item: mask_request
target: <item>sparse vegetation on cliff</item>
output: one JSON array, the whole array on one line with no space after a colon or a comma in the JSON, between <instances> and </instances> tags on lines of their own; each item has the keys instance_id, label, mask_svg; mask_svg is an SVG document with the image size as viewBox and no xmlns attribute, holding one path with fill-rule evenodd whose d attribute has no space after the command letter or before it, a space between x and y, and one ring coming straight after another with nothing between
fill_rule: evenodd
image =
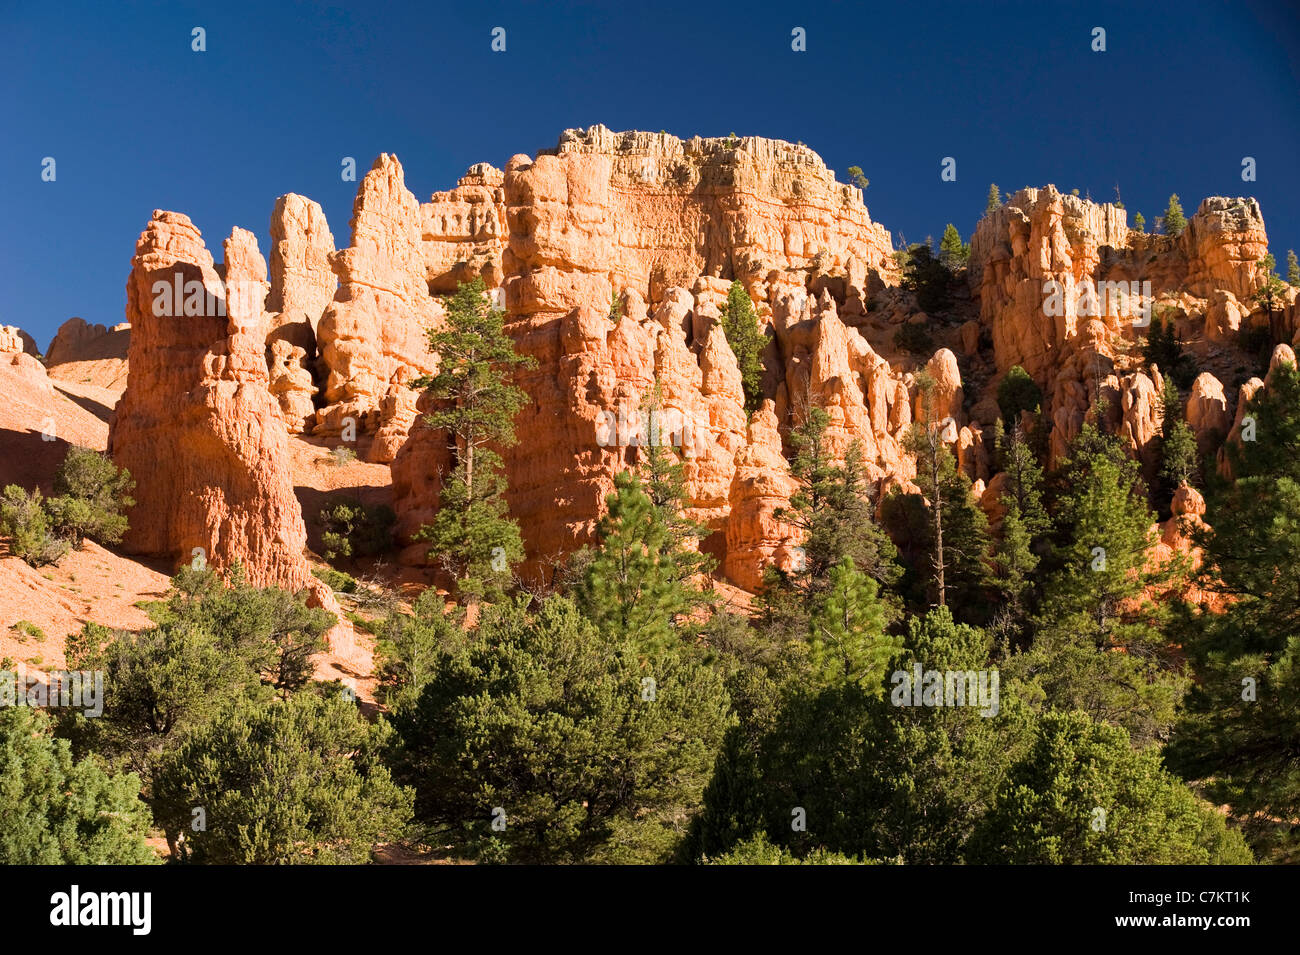
<instances>
[{"instance_id":1,"label":"sparse vegetation on cliff","mask_svg":"<svg viewBox=\"0 0 1300 955\"><path fill-rule=\"evenodd\" d=\"M1170 237L1177 237L1186 229L1187 221L1177 194L1172 194L1162 219L1164 230Z\"/></svg>"},{"instance_id":2,"label":"sparse vegetation on cliff","mask_svg":"<svg viewBox=\"0 0 1300 955\"><path fill-rule=\"evenodd\" d=\"M533 359L515 353L513 341L504 333L504 313L490 305L482 278L461 285L448 301L446 330L429 332L429 348L440 356L439 373L414 380L411 387L426 389L434 402L433 410L422 419L426 426L445 434L452 467L443 484L438 512L433 522L421 529L418 539L430 543L430 557L451 575L459 592L471 598L498 595L510 577L510 568L525 557L517 524L506 515L501 456L493 449L515 443L513 416L529 401L525 392L509 382L515 369L532 366Z\"/></svg>"},{"instance_id":3,"label":"sparse vegetation on cliff","mask_svg":"<svg viewBox=\"0 0 1300 955\"><path fill-rule=\"evenodd\" d=\"M740 369L745 399L745 410L749 414L758 409L764 397L762 387L763 366L762 359L766 339L745 287L738 281L733 281L729 287L727 299L720 319L727 341L735 356Z\"/></svg>"}]
</instances>

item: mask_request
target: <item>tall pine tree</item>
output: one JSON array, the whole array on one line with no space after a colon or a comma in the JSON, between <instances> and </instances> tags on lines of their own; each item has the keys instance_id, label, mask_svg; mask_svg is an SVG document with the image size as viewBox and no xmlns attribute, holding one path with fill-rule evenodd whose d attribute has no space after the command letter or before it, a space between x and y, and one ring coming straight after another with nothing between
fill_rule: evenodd
<instances>
[{"instance_id":1,"label":"tall pine tree","mask_svg":"<svg viewBox=\"0 0 1300 955\"><path fill-rule=\"evenodd\" d=\"M432 523L424 526L415 537L431 544L429 556L453 576L460 596L469 602L498 598L510 579L510 566L525 556L517 523L508 517L501 457L496 449L514 444L514 416L529 402L525 392L509 382L514 370L535 365L533 358L518 355L504 329L504 312L490 306L481 277L460 285L456 293L448 299L446 328L428 333L430 349L439 355L439 373L414 380L410 386L428 390L434 409L422 419L426 425L445 434L453 466L444 478L439 509Z\"/></svg>"}]
</instances>

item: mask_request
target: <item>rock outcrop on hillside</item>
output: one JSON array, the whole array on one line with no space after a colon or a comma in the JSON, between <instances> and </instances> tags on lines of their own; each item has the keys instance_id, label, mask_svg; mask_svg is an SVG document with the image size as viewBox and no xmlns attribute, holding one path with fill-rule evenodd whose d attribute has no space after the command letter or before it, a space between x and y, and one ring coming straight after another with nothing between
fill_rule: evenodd
<instances>
[{"instance_id":1,"label":"rock outcrop on hillside","mask_svg":"<svg viewBox=\"0 0 1300 955\"><path fill-rule=\"evenodd\" d=\"M34 356L39 355L39 351L33 338L21 329L15 326L4 325L0 327L0 353L24 353Z\"/></svg>"},{"instance_id":2,"label":"rock outcrop on hillside","mask_svg":"<svg viewBox=\"0 0 1300 955\"><path fill-rule=\"evenodd\" d=\"M411 538L433 515L454 451L421 421L430 408L409 382L438 368L427 335L445 320L440 296L481 277L519 351L536 362L515 379L531 399L515 421L519 444L503 450L511 515L520 523L529 558L523 572L540 577L552 561L590 542L617 471L637 465L649 440L670 445L685 467L688 514L714 531L702 544L732 581L752 590L768 564L789 567L797 557L798 533L774 517L792 493L789 435L816 405L830 415L825 446L837 457L856 444L873 494L916 489L904 438L919 414L929 414L996 522L1002 486L988 432L999 415L995 385L1013 364L1027 369L1044 393L1040 416L1026 416L1055 464L1098 408L1141 466L1149 485L1158 484L1165 375L1139 357L1150 314L1171 316L1180 334L1229 350L1242 330L1268 324L1279 337L1300 336L1295 294L1266 317L1252 303L1267 236L1254 199L1210 197L1178 238L1132 232L1125 210L1046 188L1021 190L980 222L972 239L968 284L949 311L932 317L901 287L889 232L870 219L858 188L842 183L808 147L755 137L692 139L595 127L564 132L555 148L469 169L454 188L417 201L395 156L381 154L357 189L348 247L338 249L320 206L300 195L281 196L272 214L270 275L250 234L236 229L218 269L185 216L158 212L138 244L129 290L131 386L117 409L113 453L144 477L137 497L149 504L127 542L140 551L182 557L199 546L218 564L239 558L263 579L302 585L302 526L285 473L283 443L294 432L328 443L355 440L371 462L390 462L404 562L424 563L426 549ZM1229 388L1207 368L1190 388L1185 413L1204 456L1239 434L1243 399L1260 380ZM733 279L747 290L767 339L758 411L748 415L739 364L719 323ZM153 282L179 271L200 290L196 312L164 319L152 314ZM127 337L74 319L50 347L62 362ZM914 325L935 344L904 353L895 334ZM917 392L922 370L935 385L929 408Z\"/></svg>"},{"instance_id":3,"label":"rock outcrop on hillside","mask_svg":"<svg viewBox=\"0 0 1300 955\"><path fill-rule=\"evenodd\" d=\"M717 532L704 543L726 567L740 566L727 554L734 494L742 494L751 510L757 465L776 469L764 479L778 487L789 481L779 439L813 394L835 403L833 431L841 447L855 437L863 442L876 477L907 467L896 443L910 416L892 406L909 402L906 385L836 313L841 305L860 315L871 292L896 279L889 233L869 220L859 189L839 183L811 149L765 139L680 139L664 134L614 133L600 126L565 133L555 150L511 158L504 171L505 243L502 259L507 327L521 353L534 357L537 367L518 376L533 402L515 420L520 442L505 452L511 513L520 523L533 568L589 542L617 470L636 465L639 446L654 435L677 448L687 473L690 514ZM746 284L772 337L771 428L748 427L736 359L715 321L733 277ZM392 466L400 532L407 538L434 512L439 473L452 465L443 439L417 423ZM747 552L772 554L779 548L758 530L734 538ZM655 428L639 421L657 380L662 398ZM746 479L736 483L737 457L747 449ZM803 291L818 281L823 289L816 302ZM479 222L493 220L484 195ZM415 544L406 557L419 560L424 550Z\"/></svg>"},{"instance_id":4,"label":"rock outcrop on hillside","mask_svg":"<svg viewBox=\"0 0 1300 955\"><path fill-rule=\"evenodd\" d=\"M239 560L252 583L300 589L312 581L304 554L306 532L288 468L287 432L279 405L270 392L265 352L266 320L263 305L268 287L265 264L252 234L237 228L225 244L225 283L221 280L199 232L185 215L157 210L137 243L127 290L127 317L131 327L129 384L117 408L109 439L111 455L137 480L125 550L189 563L197 556L206 564L226 569Z\"/></svg>"},{"instance_id":5,"label":"rock outcrop on hillside","mask_svg":"<svg viewBox=\"0 0 1300 955\"><path fill-rule=\"evenodd\" d=\"M395 157L383 153L363 179L354 206L351 244L328 257L340 285L332 302L326 307L316 330L323 381L322 398L326 405L317 414L313 434L340 436L350 419L359 433L374 433L381 425L380 407L392 384L435 369L437 360L429 353L427 332L439 323L442 305L429 294L423 250L420 205L405 186L403 169Z\"/></svg>"},{"instance_id":6,"label":"rock outcrop on hillside","mask_svg":"<svg viewBox=\"0 0 1300 955\"><path fill-rule=\"evenodd\" d=\"M506 244L506 218L502 171L485 162L471 167L452 190L433 193L430 202L420 204L422 250L429 289L436 294L451 294L462 283L481 277L488 288L499 288L504 278L502 259Z\"/></svg>"},{"instance_id":7,"label":"rock outcrop on hillside","mask_svg":"<svg viewBox=\"0 0 1300 955\"><path fill-rule=\"evenodd\" d=\"M990 331L998 374L1017 364L1026 369L1045 390L1044 416L1051 426L1051 461L1059 461L1099 398L1106 400L1110 423L1142 463L1149 479L1155 479L1160 382L1138 370L1140 342L1154 317L1171 316L1181 338L1202 333L1212 343L1234 336L1251 309L1243 305L1263 282L1257 262L1268 248L1260 209L1254 199L1217 197L1206 198L1179 237L1141 234L1128 229L1124 209L1063 194L1050 187L1022 190L980 221L972 241L970 281L980 294L981 321ZM1205 451L1221 415L1206 405L1223 386L1208 372L1194 387L1188 414Z\"/></svg>"}]
</instances>

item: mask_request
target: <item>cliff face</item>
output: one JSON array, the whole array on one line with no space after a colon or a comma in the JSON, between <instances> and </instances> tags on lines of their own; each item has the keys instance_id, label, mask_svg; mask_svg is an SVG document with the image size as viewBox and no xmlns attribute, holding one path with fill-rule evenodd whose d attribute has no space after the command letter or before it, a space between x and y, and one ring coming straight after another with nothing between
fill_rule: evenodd
<instances>
[{"instance_id":1,"label":"cliff face","mask_svg":"<svg viewBox=\"0 0 1300 955\"><path fill-rule=\"evenodd\" d=\"M1180 337L1221 341L1236 331L1253 306L1243 303L1260 287L1262 276L1256 264L1268 247L1259 205L1252 199L1206 198L1178 237L1140 234L1128 229L1124 209L1063 194L1050 187L1022 190L980 221L973 238L969 279L980 295L980 318L991 334L994 362L999 375L1019 364L1043 386L1052 460L1059 460L1098 398L1106 399L1111 429L1125 439L1151 481L1157 467L1160 375L1136 369L1135 355L1153 317L1172 316ZM1190 398L1189 417L1206 447L1213 442L1209 428L1218 427L1225 412L1208 413L1207 396L1224 391L1216 377L1206 374Z\"/></svg>"},{"instance_id":2,"label":"cliff face","mask_svg":"<svg viewBox=\"0 0 1300 955\"><path fill-rule=\"evenodd\" d=\"M919 408L915 374L924 369L936 383L936 409L951 447L992 514L1003 479L991 471L986 429L997 419L996 383L1013 364L1024 366L1043 388L1048 455L1058 461L1100 397L1106 401L1107 427L1123 439L1152 482L1159 462L1163 373L1140 362L1141 341L1152 313L1172 316L1182 336L1228 349L1244 326L1268 321L1251 302L1267 240L1258 205L1251 199L1207 198L1178 238L1134 233L1123 209L1044 189L1024 189L980 222L973 237L968 287L945 318L928 317L900 287L889 233L870 219L858 188L840 183L808 147L759 138L682 140L665 134L617 133L599 126L565 132L555 148L471 168L455 187L422 203L408 190L397 158L382 154L358 187L348 246L338 249L320 206L298 195L281 196L272 214L270 275L251 235L237 229L218 268L188 218L158 211L138 244L128 291L130 385L117 410L112 451L141 481L129 547L184 558L197 546L219 564L241 559L256 580L302 584L304 533L284 464L287 435L302 431L328 443L349 442L352 424L370 461L389 462L404 562L422 563L426 553L410 537L435 514L442 475L454 465L445 438L424 427L410 379L438 368L427 335L444 320L440 296L479 276L506 313L506 330L536 365L516 379L532 400L515 421L519 444L504 450L510 511L522 528L532 576L591 539L616 473L641 461L646 442L669 444L685 467L690 515L715 532L703 544L733 583L756 589L766 565L790 566L799 539L775 515L789 500L788 434L815 405L829 412L828 447L837 456L857 442L875 492L910 486L915 468L902 443ZM746 287L767 336L762 406L747 415L739 367L718 321L732 279ZM1240 418L1240 397L1263 382L1225 383L1207 368L1193 384L1185 413L1204 453L1214 453ZM105 329L69 322L50 354L68 362L107 343ZM179 275L198 290L196 309L156 315L154 282ZM902 353L894 334L909 323L935 336L925 354ZM1296 296L1289 294L1271 323L1296 331ZM1107 293L1105 283L1145 297ZM657 384L660 406L646 417Z\"/></svg>"},{"instance_id":3,"label":"cliff face","mask_svg":"<svg viewBox=\"0 0 1300 955\"><path fill-rule=\"evenodd\" d=\"M131 326L129 384L116 409L108 444L116 463L130 470L136 485L125 549L190 563L196 553L207 563L224 569L239 559L252 583L300 589L312 579L303 552L307 537L288 468L287 431L278 402L270 394L265 351L266 319L262 306L267 292L266 267L251 233L236 229L225 245L225 282L220 278L198 231L186 216L157 210L138 242L127 287L127 317Z\"/></svg>"},{"instance_id":4,"label":"cliff face","mask_svg":"<svg viewBox=\"0 0 1300 955\"><path fill-rule=\"evenodd\" d=\"M679 139L664 134L614 133L600 126L564 134L555 150L510 159L501 181L505 233L500 266L509 334L537 366L517 379L533 401L515 420L520 442L506 452L511 513L520 521L533 570L589 541L616 472L637 463L640 444L656 438L676 448L687 472L691 515L718 531L705 545L749 584L758 578L727 552L732 538L744 552L775 552L779 544L754 531L766 518L753 512L754 463L784 467L778 428L748 427L737 361L715 321L731 279L743 281L773 333L774 371L769 377L772 422L814 391L840 397L835 434L864 438L881 473L899 464L896 447L876 448L898 388L864 339L838 320L829 293L814 303L803 291L815 279L835 278L849 308L861 314L870 291L896 279L888 233L869 219L858 189L838 183L811 149L770 140ZM455 245L473 249L464 274L495 275L494 243L499 220L488 169L423 207L428 237L432 221L473 235ZM409 536L434 513L440 472L451 465L442 439L417 423L392 466L400 533ZM431 285L449 281L445 236L425 245ZM739 535L728 527L734 494L744 498L750 531ZM657 380L663 401L652 427L640 417ZM878 422L864 406L864 387L878 399ZM748 478L736 483L737 455L744 450ZM407 559L422 560L419 545L407 549ZM826 319L819 336L811 309Z\"/></svg>"}]
</instances>

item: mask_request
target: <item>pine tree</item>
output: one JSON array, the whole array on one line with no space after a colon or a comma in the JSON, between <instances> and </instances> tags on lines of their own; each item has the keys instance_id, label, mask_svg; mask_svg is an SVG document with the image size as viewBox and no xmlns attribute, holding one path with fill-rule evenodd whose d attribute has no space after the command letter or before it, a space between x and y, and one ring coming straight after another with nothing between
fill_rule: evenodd
<instances>
[{"instance_id":1,"label":"pine tree","mask_svg":"<svg viewBox=\"0 0 1300 955\"><path fill-rule=\"evenodd\" d=\"M761 406L764 396L762 387L763 367L763 352L766 346L766 338L759 322L748 293L740 281L733 281L729 287L728 294L720 319L726 339L736 357L741 374L746 412L751 414Z\"/></svg>"},{"instance_id":2,"label":"pine tree","mask_svg":"<svg viewBox=\"0 0 1300 955\"><path fill-rule=\"evenodd\" d=\"M900 648L900 641L886 636L887 614L876 581L857 570L851 557L846 556L831 569L829 586L819 607L810 621L809 634L811 666L825 684L841 681L857 682L872 692L879 692L883 684L885 666Z\"/></svg>"},{"instance_id":3,"label":"pine tree","mask_svg":"<svg viewBox=\"0 0 1300 955\"><path fill-rule=\"evenodd\" d=\"M1174 237L1179 236L1185 230L1187 222L1177 194L1172 194L1163 217L1164 228L1167 234Z\"/></svg>"},{"instance_id":4,"label":"pine tree","mask_svg":"<svg viewBox=\"0 0 1300 955\"><path fill-rule=\"evenodd\" d=\"M446 329L429 333L430 349L440 355L439 373L414 380L410 386L427 390L435 409L423 418L424 423L446 435L454 467L444 478L439 509L432 523L422 528L415 538L431 543L430 555L454 577L460 595L470 601L497 597L509 579L509 566L525 556L517 524L508 517L501 457L494 449L515 443L513 416L529 402L526 393L508 381L513 370L535 366L532 358L518 355L505 331L502 311L489 307L482 278L461 284L449 300Z\"/></svg>"},{"instance_id":5,"label":"pine tree","mask_svg":"<svg viewBox=\"0 0 1300 955\"><path fill-rule=\"evenodd\" d=\"M869 181L859 166L850 166L847 171L851 182L860 189L865 190L869 185Z\"/></svg>"},{"instance_id":6,"label":"pine tree","mask_svg":"<svg viewBox=\"0 0 1300 955\"><path fill-rule=\"evenodd\" d=\"M989 542L986 517L971 498L969 479L957 468L955 459L948 449L944 433L951 425L948 419L939 420L935 407L935 381L923 372L917 379L922 411L908 433L905 448L917 458L917 485L921 490L929 518L929 564L932 571L934 603L944 607L951 596L963 614L976 614L983 603L979 598L988 583Z\"/></svg>"},{"instance_id":7,"label":"pine tree","mask_svg":"<svg viewBox=\"0 0 1300 955\"><path fill-rule=\"evenodd\" d=\"M1014 428L1018 425L1022 410L1037 414L1042 406L1042 392L1032 377L1020 365L1013 365L998 386L997 393L997 403L1007 428Z\"/></svg>"},{"instance_id":8,"label":"pine tree","mask_svg":"<svg viewBox=\"0 0 1300 955\"><path fill-rule=\"evenodd\" d=\"M949 223L946 227L940 242L940 259L950 272L956 272L965 267L969 259L970 253L970 246L962 241L960 234L953 224Z\"/></svg>"},{"instance_id":9,"label":"pine tree","mask_svg":"<svg viewBox=\"0 0 1300 955\"><path fill-rule=\"evenodd\" d=\"M996 184L990 184L986 205L986 214L994 212L1002 206L1002 199L998 188Z\"/></svg>"},{"instance_id":10,"label":"pine tree","mask_svg":"<svg viewBox=\"0 0 1300 955\"><path fill-rule=\"evenodd\" d=\"M1274 308L1280 306L1284 299L1286 285L1276 273L1276 260L1272 254L1268 252L1257 264L1262 276L1262 282L1260 287L1253 295L1253 300L1267 311L1271 329L1273 326L1273 314Z\"/></svg>"},{"instance_id":11,"label":"pine tree","mask_svg":"<svg viewBox=\"0 0 1300 955\"><path fill-rule=\"evenodd\" d=\"M624 471L615 476L615 489L606 499L608 511L597 527L598 546L590 556L575 595L582 613L602 630L632 645L649 650L671 646L679 642L678 617L700 603L697 589L688 582L693 564L682 560L681 547L673 538L663 516L643 490L635 472Z\"/></svg>"},{"instance_id":12,"label":"pine tree","mask_svg":"<svg viewBox=\"0 0 1300 955\"><path fill-rule=\"evenodd\" d=\"M1287 282L1293 286L1300 287L1300 260L1294 250L1288 250L1287 257Z\"/></svg>"},{"instance_id":13,"label":"pine tree","mask_svg":"<svg viewBox=\"0 0 1300 955\"><path fill-rule=\"evenodd\" d=\"M1163 383L1162 406L1163 411L1161 449L1161 477L1172 488L1191 482L1197 470L1197 443L1195 434L1182 416L1181 401L1177 388L1171 377L1166 377Z\"/></svg>"},{"instance_id":14,"label":"pine tree","mask_svg":"<svg viewBox=\"0 0 1300 955\"><path fill-rule=\"evenodd\" d=\"M1186 685L1182 663L1161 630L1169 614L1169 596L1187 569L1178 557L1155 565L1148 556L1156 541L1152 528L1154 517L1140 488L1138 466L1124 452L1117 439L1101 434L1087 421L1073 444L1060 476L1061 493L1057 501L1057 537L1033 646L1007 664L1014 677L1036 687L1029 695L1042 694L1045 705L1062 710L1082 709L1095 719L1123 726L1143 746L1164 735L1174 717L1174 708Z\"/></svg>"},{"instance_id":15,"label":"pine tree","mask_svg":"<svg viewBox=\"0 0 1300 955\"><path fill-rule=\"evenodd\" d=\"M945 263L934 255L928 236L925 244L914 244L908 248L903 268L902 288L916 293L917 303L922 310L932 315L946 311L951 303L948 286L952 276Z\"/></svg>"},{"instance_id":16,"label":"pine tree","mask_svg":"<svg viewBox=\"0 0 1300 955\"><path fill-rule=\"evenodd\" d=\"M638 472L643 483L643 487L667 528L677 554L682 573L687 578L710 574L716 565L713 557L699 551L699 543L711 533L706 525L685 516L684 511L690 500L684 464L670 442L665 439L662 424L663 405L661 383L656 379L653 389L644 397L641 412L652 425L648 429L653 439L639 447ZM688 439L683 435L683 445ZM692 440L699 436L691 435Z\"/></svg>"},{"instance_id":17,"label":"pine tree","mask_svg":"<svg viewBox=\"0 0 1300 955\"><path fill-rule=\"evenodd\" d=\"M1039 546L1050 529L1050 520L1042 499L1043 474L1035 456L1025 440L1021 427L1017 423L1005 444L998 448L1008 480L1000 501L1004 511L1001 533L994 551L995 581L1006 602L1005 628L1020 630L1024 627L1035 580L1035 572L1040 563Z\"/></svg>"},{"instance_id":18,"label":"pine tree","mask_svg":"<svg viewBox=\"0 0 1300 955\"><path fill-rule=\"evenodd\" d=\"M1145 229L1146 221L1141 212L1136 212L1134 216L1134 229L1140 234L1145 234Z\"/></svg>"},{"instance_id":19,"label":"pine tree","mask_svg":"<svg viewBox=\"0 0 1300 955\"><path fill-rule=\"evenodd\" d=\"M851 558L857 570L883 586L893 585L899 577L895 547L874 519L872 504L865 485L860 444L854 442L846 449L843 462L836 462L827 446L825 433L831 417L824 409L814 406L789 436L794 453L790 471L798 486L787 508L779 508L773 516L801 531L801 560L793 570L783 573L770 570L760 599L770 628L789 634L806 628L808 614L814 613L831 584L831 570L845 558Z\"/></svg>"}]
</instances>

